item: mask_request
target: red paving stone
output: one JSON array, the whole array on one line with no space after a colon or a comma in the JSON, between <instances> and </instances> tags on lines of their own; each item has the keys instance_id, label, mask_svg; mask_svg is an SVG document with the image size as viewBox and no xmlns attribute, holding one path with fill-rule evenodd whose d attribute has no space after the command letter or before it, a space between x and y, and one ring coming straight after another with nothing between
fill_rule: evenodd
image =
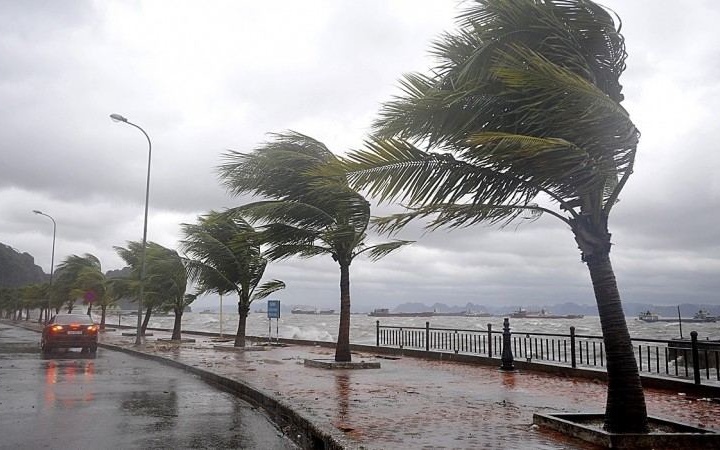
<instances>
[{"instance_id":1,"label":"red paving stone","mask_svg":"<svg viewBox=\"0 0 720 450\"><path fill-rule=\"evenodd\" d=\"M382 359L370 354L353 354L353 361L380 361L382 369L348 370L332 370L304 367L303 359L332 358L335 350L323 347L303 346L274 347L263 351L221 351L213 349L214 342L198 336L196 343L179 346L156 341L158 337L168 337L157 331L154 338L149 338L142 351L171 359L237 380L277 397L321 426L337 428L353 448L382 449L581 449L595 448L587 444L532 426L532 413L575 412L603 412L606 392L605 383L530 372L503 372L494 368L467 364L429 361L414 358ZM646 389L648 414L720 431L720 404L672 392ZM104 342L130 347L134 342L134 337L121 337L119 332L107 332L103 338Z\"/></svg>"}]
</instances>

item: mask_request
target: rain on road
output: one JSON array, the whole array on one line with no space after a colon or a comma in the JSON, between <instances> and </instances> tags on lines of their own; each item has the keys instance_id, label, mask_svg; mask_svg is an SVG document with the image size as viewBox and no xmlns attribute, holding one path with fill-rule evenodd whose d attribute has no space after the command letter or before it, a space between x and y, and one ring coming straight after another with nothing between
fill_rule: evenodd
<instances>
[{"instance_id":1,"label":"rain on road","mask_svg":"<svg viewBox=\"0 0 720 450\"><path fill-rule=\"evenodd\" d=\"M210 386L192 374L127 354L100 349L95 360L75 350L57 354L54 359L42 360L39 350L39 333L0 323L0 448L26 449L55 448L144 448L164 449L198 448L291 449L297 448L262 411L230 394Z\"/></svg>"}]
</instances>

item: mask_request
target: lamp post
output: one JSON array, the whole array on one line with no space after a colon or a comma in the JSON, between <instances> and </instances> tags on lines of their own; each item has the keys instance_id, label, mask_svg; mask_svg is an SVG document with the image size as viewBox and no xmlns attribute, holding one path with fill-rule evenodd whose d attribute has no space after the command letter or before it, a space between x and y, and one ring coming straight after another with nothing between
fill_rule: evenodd
<instances>
[{"instance_id":1,"label":"lamp post","mask_svg":"<svg viewBox=\"0 0 720 450\"><path fill-rule=\"evenodd\" d=\"M144 291L144 282L146 266L147 225L148 217L150 178L151 158L152 146L150 138L143 128L131 122L126 118L118 114L110 114L110 118L116 122L123 122L140 130L146 138L148 143L148 158L145 203L142 247L141 259L140 282L140 291L138 301L138 312L136 338L135 345L137 346L141 345L142 315L142 311Z\"/></svg>"},{"instance_id":2,"label":"lamp post","mask_svg":"<svg viewBox=\"0 0 720 450\"><path fill-rule=\"evenodd\" d=\"M53 225L53 236L52 247L50 273L50 277L47 303L45 313L45 322L49 321L50 309L50 300L49 298L51 289L52 289L54 269L54 258L56 235L56 223L55 219L51 216L38 210L33 210L33 213L47 217L52 221ZM42 315L41 313L40 321L42 321Z\"/></svg>"}]
</instances>

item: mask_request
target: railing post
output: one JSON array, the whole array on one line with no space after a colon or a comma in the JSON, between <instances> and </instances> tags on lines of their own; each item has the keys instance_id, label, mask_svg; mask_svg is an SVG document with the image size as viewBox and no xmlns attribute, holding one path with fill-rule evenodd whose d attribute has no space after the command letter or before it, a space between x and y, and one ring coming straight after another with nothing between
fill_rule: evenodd
<instances>
[{"instance_id":1,"label":"railing post","mask_svg":"<svg viewBox=\"0 0 720 450\"><path fill-rule=\"evenodd\" d=\"M426 352L430 352L430 326L429 321L426 321L425 332L425 344Z\"/></svg>"},{"instance_id":2,"label":"railing post","mask_svg":"<svg viewBox=\"0 0 720 450\"><path fill-rule=\"evenodd\" d=\"M701 385L700 371L699 352L698 348L697 339L698 333L695 331L691 331L691 349L693 364L694 383L697 385Z\"/></svg>"},{"instance_id":3,"label":"railing post","mask_svg":"<svg viewBox=\"0 0 720 450\"><path fill-rule=\"evenodd\" d=\"M571 325L570 330L570 337L571 359L571 365L572 369L577 367L576 360L576 354L575 327Z\"/></svg>"},{"instance_id":4,"label":"railing post","mask_svg":"<svg viewBox=\"0 0 720 450\"><path fill-rule=\"evenodd\" d=\"M376 320L376 346L379 347L380 345L380 321L378 320Z\"/></svg>"},{"instance_id":5,"label":"railing post","mask_svg":"<svg viewBox=\"0 0 720 450\"><path fill-rule=\"evenodd\" d=\"M513 355L511 347L511 335L509 322L509 318L504 318L503 325L503 333L502 356L502 364L500 369L506 371L511 371L515 369L513 363Z\"/></svg>"},{"instance_id":6,"label":"railing post","mask_svg":"<svg viewBox=\"0 0 720 450\"><path fill-rule=\"evenodd\" d=\"M488 357L492 358L492 324L488 322L487 326L488 330Z\"/></svg>"}]
</instances>

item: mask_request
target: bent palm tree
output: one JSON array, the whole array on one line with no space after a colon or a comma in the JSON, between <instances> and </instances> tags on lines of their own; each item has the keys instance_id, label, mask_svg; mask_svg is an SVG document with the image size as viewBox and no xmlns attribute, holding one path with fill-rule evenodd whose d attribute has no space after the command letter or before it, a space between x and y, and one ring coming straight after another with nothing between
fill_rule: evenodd
<instances>
[{"instance_id":1,"label":"bent palm tree","mask_svg":"<svg viewBox=\"0 0 720 450\"><path fill-rule=\"evenodd\" d=\"M247 154L231 152L225 155L226 163L219 167L220 178L232 194L250 193L270 199L248 204L235 209L252 220L264 222L263 237L269 247L267 254L272 261L297 256L304 258L325 254L330 255L340 268L340 318L335 358L339 362L351 362L349 334L350 326L350 265L356 256L366 252L373 261L410 242L396 241L370 246L365 244L370 216L370 206L364 197L348 187L344 176L330 177L316 172L330 163L337 163L336 157L319 141L295 132L274 135L276 139Z\"/></svg>"},{"instance_id":2,"label":"bent palm tree","mask_svg":"<svg viewBox=\"0 0 720 450\"><path fill-rule=\"evenodd\" d=\"M165 282L173 282L177 274L176 269L171 257L174 251L154 242L147 242L145 250L145 277L141 283L144 283L142 305L145 309L145 314L141 324L140 336L144 336L153 311L158 308L162 308L170 302L168 294L164 290L168 287ZM132 278L119 280L114 283L122 285L122 291L130 292L139 297L140 289L139 273L142 267L143 246L141 242L129 241L126 248L118 246L113 247L131 269ZM176 286L179 290L180 283Z\"/></svg>"},{"instance_id":3,"label":"bent palm tree","mask_svg":"<svg viewBox=\"0 0 720 450\"><path fill-rule=\"evenodd\" d=\"M647 413L642 387L610 258L609 214L633 169L639 133L623 107L619 77L625 67L624 40L608 12L591 1L480 0L458 17L459 31L443 36L433 48L440 61L432 76L410 75L403 80L404 94L384 106L376 126L379 135L368 142L367 149L350 154L345 163L351 184L385 200L400 199L410 208L405 212L377 221L381 230L393 232L417 217L429 219L428 227L463 227L483 222L504 225L519 217L547 213L570 227L591 275L607 354L608 391L605 420L607 429L614 432L647 432ZM427 152L417 148L418 142L427 147Z\"/></svg>"},{"instance_id":4,"label":"bent palm tree","mask_svg":"<svg viewBox=\"0 0 720 450\"><path fill-rule=\"evenodd\" d=\"M81 298L91 305L94 301L105 295L105 278L101 270L101 264L98 258L90 253L82 256L71 255L58 265L54 282L52 288L55 293L54 297L60 300L56 305L56 312L63 303L67 305L68 312L72 312L76 301Z\"/></svg>"},{"instance_id":5,"label":"bent palm tree","mask_svg":"<svg viewBox=\"0 0 720 450\"><path fill-rule=\"evenodd\" d=\"M180 246L193 257L184 261L188 271L189 277L197 283L196 294L215 293L222 295L233 292L238 295L238 325L234 346L245 347L246 323L251 303L255 300L263 299L286 286L281 280L271 280L259 286L267 265L267 260L262 254L260 248L260 234L239 215L212 211L206 215L199 217L197 224L181 224L185 237Z\"/></svg>"},{"instance_id":6,"label":"bent palm tree","mask_svg":"<svg viewBox=\"0 0 720 450\"><path fill-rule=\"evenodd\" d=\"M181 340L181 326L184 309L193 301L194 297L186 296L186 291L188 280L187 272L182 260L176 251L159 245L152 245L147 249L146 278L145 294L151 304L157 305L163 310L172 309L174 314L174 322L171 340Z\"/></svg>"}]
</instances>

